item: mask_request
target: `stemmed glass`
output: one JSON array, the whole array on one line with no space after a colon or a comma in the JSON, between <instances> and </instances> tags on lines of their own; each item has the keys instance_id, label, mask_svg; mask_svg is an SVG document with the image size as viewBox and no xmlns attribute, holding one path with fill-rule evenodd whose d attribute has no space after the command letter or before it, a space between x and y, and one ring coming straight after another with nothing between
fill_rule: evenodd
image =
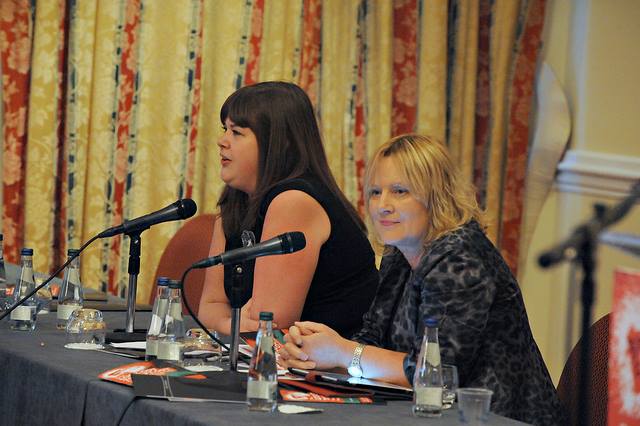
<instances>
[{"instance_id":1,"label":"stemmed glass","mask_svg":"<svg viewBox=\"0 0 640 426\"><path fill-rule=\"evenodd\" d=\"M455 365L447 364L442 364L443 388L443 409L451 408L456 397L456 392L459 384L458 381L458 373L457 369Z\"/></svg>"}]
</instances>

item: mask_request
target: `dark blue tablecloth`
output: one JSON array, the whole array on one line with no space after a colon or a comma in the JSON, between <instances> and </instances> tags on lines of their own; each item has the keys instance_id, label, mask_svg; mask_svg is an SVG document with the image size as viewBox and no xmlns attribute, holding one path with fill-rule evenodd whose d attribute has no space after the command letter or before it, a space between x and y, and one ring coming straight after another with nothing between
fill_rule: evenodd
<instances>
[{"instance_id":1,"label":"dark blue tablecloth","mask_svg":"<svg viewBox=\"0 0 640 426\"><path fill-rule=\"evenodd\" d=\"M249 412L243 404L170 402L162 400L140 399L129 405L134 398L132 388L98 380L97 375L108 369L132 362L131 359L95 351L79 351L64 348L65 334L55 328L55 314L39 315L36 332L20 332L10 330L8 321L4 320L0 323L0 423L10 425L115 425L124 411L123 425L232 425L252 423L268 425L323 424L403 425L408 424L457 425L458 418L456 410L446 410L440 419L419 419L412 415L410 402L391 402L385 405L299 404L323 408L324 413L301 415L268 414ZM108 328L124 327L124 316L123 312L104 312ZM522 424L503 417L491 415L489 425L513 425ZM138 313L135 326L144 327L148 326L149 313Z\"/></svg>"}]
</instances>

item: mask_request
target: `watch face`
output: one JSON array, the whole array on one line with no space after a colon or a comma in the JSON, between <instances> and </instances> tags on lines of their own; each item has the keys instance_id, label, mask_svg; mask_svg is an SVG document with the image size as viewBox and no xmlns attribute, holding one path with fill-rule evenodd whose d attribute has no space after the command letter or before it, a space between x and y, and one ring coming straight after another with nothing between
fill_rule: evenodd
<instances>
[{"instance_id":1,"label":"watch face","mask_svg":"<svg viewBox=\"0 0 640 426\"><path fill-rule=\"evenodd\" d=\"M362 376L362 371L360 367L353 365L352 365L348 367L348 372L351 376L355 377L359 377L358 378Z\"/></svg>"}]
</instances>

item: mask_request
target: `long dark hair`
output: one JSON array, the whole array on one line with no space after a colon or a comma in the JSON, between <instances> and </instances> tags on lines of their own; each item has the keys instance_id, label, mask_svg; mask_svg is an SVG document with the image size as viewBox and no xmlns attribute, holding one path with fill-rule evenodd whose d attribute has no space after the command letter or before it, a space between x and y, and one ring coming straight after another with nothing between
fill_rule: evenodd
<instances>
[{"instance_id":1,"label":"long dark hair","mask_svg":"<svg viewBox=\"0 0 640 426\"><path fill-rule=\"evenodd\" d=\"M218 201L223 221L224 233L228 237L239 234L241 230L254 228L262 199L277 184L285 180L299 177L305 174L313 176L328 188L342 203L349 214L364 232L366 228L356 211L340 190L331 173L321 139L320 133L311 102L305 92L295 84L284 82L265 82L241 88L228 97L220 110L220 119L223 124L227 118L240 127L249 127L256 136L258 144L258 167L256 188L252 196L226 185Z\"/></svg>"}]
</instances>

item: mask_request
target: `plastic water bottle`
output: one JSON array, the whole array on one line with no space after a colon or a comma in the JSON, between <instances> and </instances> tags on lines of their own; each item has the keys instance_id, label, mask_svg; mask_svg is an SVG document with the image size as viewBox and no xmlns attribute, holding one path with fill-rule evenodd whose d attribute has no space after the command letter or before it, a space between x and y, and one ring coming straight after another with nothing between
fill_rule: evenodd
<instances>
[{"instance_id":1,"label":"plastic water bottle","mask_svg":"<svg viewBox=\"0 0 640 426\"><path fill-rule=\"evenodd\" d=\"M169 298L170 294L169 283L170 280L166 277L159 277L157 281L157 292L153 307L151 320L146 339L146 345L145 360L152 360L157 358L157 351L158 337L161 333L163 324L168 311Z\"/></svg>"},{"instance_id":2,"label":"plastic water bottle","mask_svg":"<svg viewBox=\"0 0 640 426\"><path fill-rule=\"evenodd\" d=\"M9 294L8 294L6 274L3 255L3 234L0 233L0 311L6 310L11 306L13 297Z\"/></svg>"},{"instance_id":3,"label":"plastic water bottle","mask_svg":"<svg viewBox=\"0 0 640 426\"><path fill-rule=\"evenodd\" d=\"M20 277L16 285L14 292L14 303L18 302L24 297L35 289L35 283L33 269L33 249L24 247L21 251L21 266ZM22 305L15 308L10 315L10 325L13 330L28 331L34 330L36 326L36 311L37 303L35 295L27 299Z\"/></svg>"},{"instance_id":4,"label":"plastic water bottle","mask_svg":"<svg viewBox=\"0 0 640 426\"><path fill-rule=\"evenodd\" d=\"M428 317L424 322L425 328L421 349L417 362L414 378L414 397L413 412L416 416L427 417L440 417L442 412L442 404L443 382L440 351L438 336L438 324L436 320Z\"/></svg>"},{"instance_id":5,"label":"plastic water bottle","mask_svg":"<svg viewBox=\"0 0 640 426\"><path fill-rule=\"evenodd\" d=\"M259 328L257 333L256 344L253 351L248 374L247 391L247 402L249 410L255 411L274 412L277 406L277 370L275 353L274 348L274 340L272 327L273 313L269 312L261 312L259 318Z\"/></svg>"},{"instance_id":6,"label":"plastic water bottle","mask_svg":"<svg viewBox=\"0 0 640 426\"><path fill-rule=\"evenodd\" d=\"M156 359L170 361L182 361L181 355L185 334L185 328L182 316L182 285L179 281L169 280L168 286L170 291L168 303L167 312L161 332L158 337L157 350Z\"/></svg>"},{"instance_id":7,"label":"plastic water bottle","mask_svg":"<svg viewBox=\"0 0 640 426\"><path fill-rule=\"evenodd\" d=\"M83 289L80 278L80 266L78 254L80 250L74 249L68 249L68 257L76 256L66 268L64 274L62 285L58 296L57 317L57 329L65 329L69 318L72 312L83 307Z\"/></svg>"}]
</instances>

